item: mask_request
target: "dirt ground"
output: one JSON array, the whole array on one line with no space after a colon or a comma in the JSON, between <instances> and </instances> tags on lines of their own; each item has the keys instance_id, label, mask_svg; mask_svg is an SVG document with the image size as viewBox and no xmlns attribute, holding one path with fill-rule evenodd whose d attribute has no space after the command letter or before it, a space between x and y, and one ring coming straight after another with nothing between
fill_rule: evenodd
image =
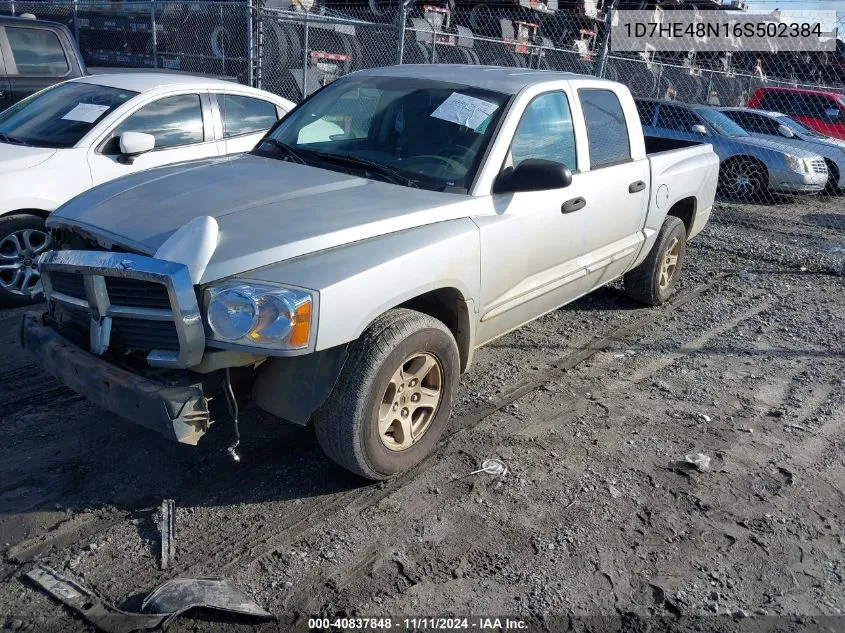
<instances>
[{"instance_id":1,"label":"dirt ground","mask_svg":"<svg viewBox=\"0 0 845 633\"><path fill-rule=\"evenodd\" d=\"M688 247L682 286L672 304L649 310L634 304L614 285L559 310L477 352L475 367L462 379L452 424L434 456L412 472L388 483L371 484L346 473L323 457L310 430L283 425L249 406L242 416L242 461L234 464L224 455L232 430L221 422L198 448L175 445L99 410L43 374L16 345L19 310L0 315L0 626L19 631L77 632L94 629L22 578L37 560L71 575L109 601L132 611L153 587L172 577L227 576L278 618L276 623L260 624L204 612L178 618L169 631L254 631L302 629L311 616L511 615L554 630L554 615L575 618L591 616L663 618L671 629L677 617L728 614L730 623L769 615L816 616L817 630L843 630L845 608L845 217L827 204L773 206L721 205L708 229ZM176 560L171 569L158 570L158 509L163 498L175 499ZM507 463L505 475L469 474L493 456ZM709 468L701 471L684 460L696 452L710 457Z\"/></svg>"}]
</instances>

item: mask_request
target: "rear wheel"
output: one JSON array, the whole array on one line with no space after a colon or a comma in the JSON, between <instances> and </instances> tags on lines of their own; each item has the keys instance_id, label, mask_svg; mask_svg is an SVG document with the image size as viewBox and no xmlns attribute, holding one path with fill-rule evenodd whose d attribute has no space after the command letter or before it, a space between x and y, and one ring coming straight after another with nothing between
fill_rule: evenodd
<instances>
[{"instance_id":1,"label":"rear wheel","mask_svg":"<svg viewBox=\"0 0 845 633\"><path fill-rule=\"evenodd\" d=\"M0 307L15 307L33 304L40 300L42 292L40 274L37 264L39 256L49 248L51 241L43 219L35 215L25 214L0 218Z\"/></svg>"},{"instance_id":2,"label":"rear wheel","mask_svg":"<svg viewBox=\"0 0 845 633\"><path fill-rule=\"evenodd\" d=\"M673 216L668 216L661 227L654 245L644 261L624 276L624 286L628 295L639 302L653 306L662 304L673 294L681 273L686 245L686 230L682 220Z\"/></svg>"},{"instance_id":3,"label":"rear wheel","mask_svg":"<svg viewBox=\"0 0 845 633\"><path fill-rule=\"evenodd\" d=\"M351 347L349 357L328 400L315 415L314 422L317 438L325 453L335 462L353 472L374 480L386 479L413 467L428 455L437 443L450 417L452 397L457 384L460 368L458 349L452 334L442 322L427 315L407 309L394 309L377 318Z\"/></svg>"}]
</instances>

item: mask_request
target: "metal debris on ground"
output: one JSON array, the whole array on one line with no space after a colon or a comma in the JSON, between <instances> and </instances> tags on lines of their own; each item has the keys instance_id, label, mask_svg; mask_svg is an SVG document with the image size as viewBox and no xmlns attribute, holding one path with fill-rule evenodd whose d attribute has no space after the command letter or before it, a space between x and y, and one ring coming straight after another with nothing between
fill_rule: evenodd
<instances>
[{"instance_id":1,"label":"metal debris on ground","mask_svg":"<svg viewBox=\"0 0 845 633\"><path fill-rule=\"evenodd\" d=\"M481 468L468 474L472 475L484 472L485 474L494 475L503 475L507 474L507 467L501 460L495 459L488 459L482 462Z\"/></svg>"},{"instance_id":2,"label":"metal debris on ground","mask_svg":"<svg viewBox=\"0 0 845 633\"><path fill-rule=\"evenodd\" d=\"M273 619L273 615L262 608L227 579L219 578L177 579L170 580L155 588L143 601L141 607L142 613L126 612L106 602L84 586L45 565L38 565L25 574L28 578L56 599L75 611L93 625L106 633L129 633L133 631L153 629L160 626L165 627L176 617L193 608L202 608L228 612L261 619Z\"/></svg>"},{"instance_id":3,"label":"metal debris on ground","mask_svg":"<svg viewBox=\"0 0 845 633\"><path fill-rule=\"evenodd\" d=\"M161 541L161 552L160 567L163 571L168 568L175 557L175 546L174 523L175 505L174 500L169 499L162 500L160 525Z\"/></svg>"},{"instance_id":4,"label":"metal debris on ground","mask_svg":"<svg viewBox=\"0 0 845 633\"><path fill-rule=\"evenodd\" d=\"M152 591L142 602L141 609L142 613L165 613L163 625L167 626L175 617L193 608L202 608L218 610L263 619L273 619L273 615L260 607L252 599L226 579L222 578L171 579Z\"/></svg>"},{"instance_id":5,"label":"metal debris on ground","mask_svg":"<svg viewBox=\"0 0 845 633\"><path fill-rule=\"evenodd\" d=\"M686 463L693 465L698 471L706 471L710 469L711 458L703 453L696 453L692 454L686 454L685 459Z\"/></svg>"},{"instance_id":6,"label":"metal debris on ground","mask_svg":"<svg viewBox=\"0 0 845 633\"><path fill-rule=\"evenodd\" d=\"M26 573L26 577L39 586L56 599L75 611L94 626L107 633L129 633L133 631L153 629L163 622L167 615L130 613L121 610L105 602L92 592L75 581L44 565L39 565Z\"/></svg>"}]
</instances>

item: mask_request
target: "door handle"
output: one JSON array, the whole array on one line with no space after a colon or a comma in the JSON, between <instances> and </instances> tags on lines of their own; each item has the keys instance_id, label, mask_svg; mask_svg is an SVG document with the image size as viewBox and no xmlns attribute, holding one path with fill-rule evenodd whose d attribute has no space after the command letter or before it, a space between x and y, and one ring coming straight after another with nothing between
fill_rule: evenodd
<instances>
[{"instance_id":1,"label":"door handle","mask_svg":"<svg viewBox=\"0 0 845 633\"><path fill-rule=\"evenodd\" d=\"M582 209L586 204L586 200L582 197L578 197L567 201L561 205L561 213L570 213Z\"/></svg>"},{"instance_id":2,"label":"door handle","mask_svg":"<svg viewBox=\"0 0 845 633\"><path fill-rule=\"evenodd\" d=\"M642 191L646 188L646 183L643 181L635 181L629 185L629 193L636 193Z\"/></svg>"}]
</instances>

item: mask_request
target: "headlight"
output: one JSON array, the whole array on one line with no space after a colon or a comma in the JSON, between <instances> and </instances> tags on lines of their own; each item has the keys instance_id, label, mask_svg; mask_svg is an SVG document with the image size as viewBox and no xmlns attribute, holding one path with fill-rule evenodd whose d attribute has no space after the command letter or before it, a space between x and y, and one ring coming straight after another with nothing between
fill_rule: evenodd
<instances>
[{"instance_id":1,"label":"headlight","mask_svg":"<svg viewBox=\"0 0 845 633\"><path fill-rule=\"evenodd\" d=\"M206 320L213 339L250 346L293 350L307 347L311 336L313 298L311 294L301 290L254 283L230 283L205 289L205 308Z\"/></svg>"},{"instance_id":2,"label":"headlight","mask_svg":"<svg viewBox=\"0 0 845 633\"><path fill-rule=\"evenodd\" d=\"M792 171L805 174L809 172L808 166L804 160L800 158L790 155L786 154L785 156L787 168Z\"/></svg>"}]
</instances>

